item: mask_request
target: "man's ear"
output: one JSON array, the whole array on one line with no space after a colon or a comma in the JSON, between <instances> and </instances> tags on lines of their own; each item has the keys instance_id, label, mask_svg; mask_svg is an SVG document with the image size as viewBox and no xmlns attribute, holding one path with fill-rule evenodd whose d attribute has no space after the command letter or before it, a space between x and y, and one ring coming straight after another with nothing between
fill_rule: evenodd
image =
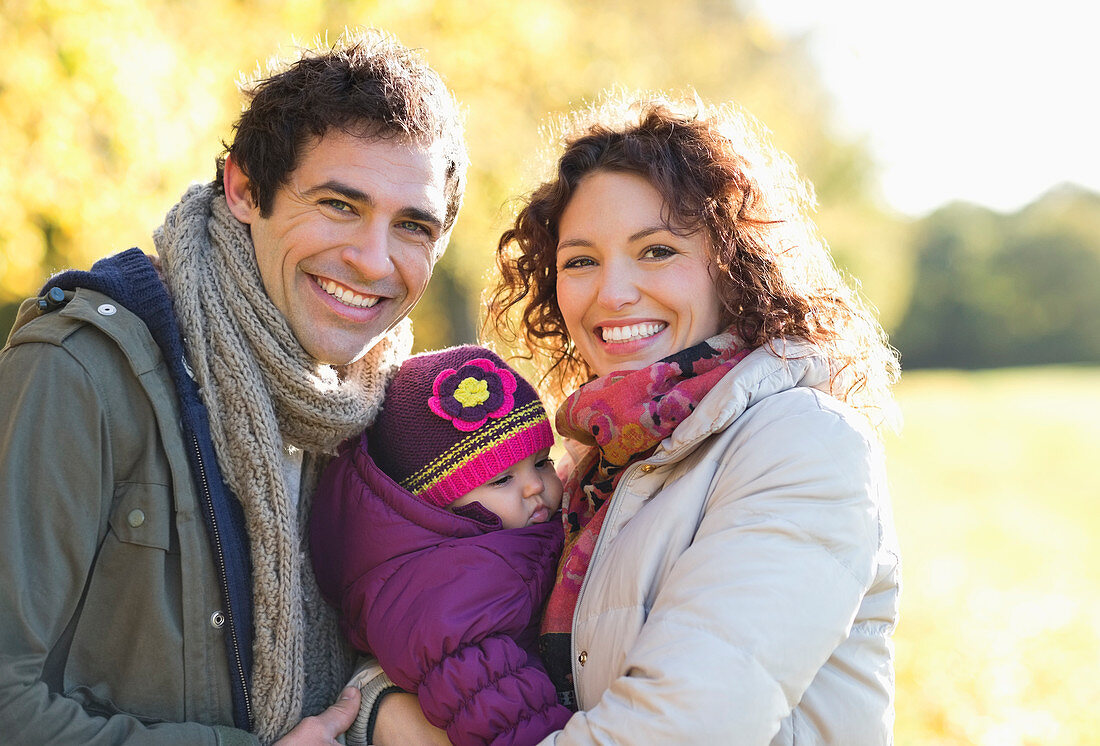
<instances>
[{"instance_id":1,"label":"man's ear","mask_svg":"<svg viewBox=\"0 0 1100 746\"><path fill-rule=\"evenodd\" d=\"M243 223L250 225L259 214L259 209L255 206L250 189L250 181L246 174L236 165L231 156L226 156L223 171L223 184L228 206L232 214Z\"/></svg>"}]
</instances>

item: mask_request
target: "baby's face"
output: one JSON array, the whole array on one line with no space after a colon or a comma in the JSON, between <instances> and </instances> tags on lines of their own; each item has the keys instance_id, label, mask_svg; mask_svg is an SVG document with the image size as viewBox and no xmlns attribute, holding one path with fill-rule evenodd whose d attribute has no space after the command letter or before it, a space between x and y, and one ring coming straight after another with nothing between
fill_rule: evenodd
<instances>
[{"instance_id":1,"label":"baby's face","mask_svg":"<svg viewBox=\"0 0 1100 746\"><path fill-rule=\"evenodd\" d=\"M521 461L459 498L449 506L450 510L477 502L501 518L503 528L519 528L547 521L561 507L563 486L555 471L549 448L545 449Z\"/></svg>"}]
</instances>

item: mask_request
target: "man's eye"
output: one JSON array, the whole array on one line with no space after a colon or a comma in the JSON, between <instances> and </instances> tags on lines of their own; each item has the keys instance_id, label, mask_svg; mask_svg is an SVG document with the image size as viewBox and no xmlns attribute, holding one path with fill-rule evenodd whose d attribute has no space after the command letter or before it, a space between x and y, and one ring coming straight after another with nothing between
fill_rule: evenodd
<instances>
[{"instance_id":1,"label":"man's eye","mask_svg":"<svg viewBox=\"0 0 1100 746\"><path fill-rule=\"evenodd\" d=\"M321 204L332 208L341 212L351 212L353 208L345 201L337 199L326 199L321 201Z\"/></svg>"},{"instance_id":2,"label":"man's eye","mask_svg":"<svg viewBox=\"0 0 1100 746\"><path fill-rule=\"evenodd\" d=\"M431 236L431 231L423 224L412 221L403 221L398 223L398 227L406 231L414 233L419 233L430 238Z\"/></svg>"}]
</instances>

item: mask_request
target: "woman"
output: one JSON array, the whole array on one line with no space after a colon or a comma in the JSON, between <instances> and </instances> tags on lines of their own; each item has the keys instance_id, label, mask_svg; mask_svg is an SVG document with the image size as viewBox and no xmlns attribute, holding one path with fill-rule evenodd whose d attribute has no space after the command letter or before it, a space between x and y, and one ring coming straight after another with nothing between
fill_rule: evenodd
<instances>
[{"instance_id":1,"label":"woman","mask_svg":"<svg viewBox=\"0 0 1100 746\"><path fill-rule=\"evenodd\" d=\"M575 693L578 712L545 743L883 744L892 741L893 695L892 633L897 620L898 564L877 430L888 421L898 362L873 314L837 271L810 217L811 192L751 118L736 109L606 102L575 121L553 176L534 191L499 245L500 281L490 297L490 321L527 349L556 394L569 394L556 415L559 432L576 442L566 482L566 547L542 625L541 650L564 695Z\"/></svg>"}]
</instances>

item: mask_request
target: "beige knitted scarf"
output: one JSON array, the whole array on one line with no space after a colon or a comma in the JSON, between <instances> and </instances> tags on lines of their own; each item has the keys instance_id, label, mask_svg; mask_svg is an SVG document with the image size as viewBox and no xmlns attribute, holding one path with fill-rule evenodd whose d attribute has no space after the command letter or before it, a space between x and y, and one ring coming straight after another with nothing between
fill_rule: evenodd
<instances>
[{"instance_id":1,"label":"beige knitted scarf","mask_svg":"<svg viewBox=\"0 0 1100 746\"><path fill-rule=\"evenodd\" d=\"M248 227L232 217L224 197L210 184L191 186L153 236L188 351L188 360L208 411L216 451L225 479L242 504L251 545L253 580L254 659L251 694L255 732L265 744L282 736L305 715L314 714L330 704L350 674L352 657L338 634L335 614L322 602L308 560L305 516L324 461L340 442L373 421L388 381L411 348L411 325L405 319L362 359L341 369L317 364L302 348L283 317L264 292ZM299 506L295 515L282 471L285 444L305 450Z\"/></svg>"}]
</instances>

